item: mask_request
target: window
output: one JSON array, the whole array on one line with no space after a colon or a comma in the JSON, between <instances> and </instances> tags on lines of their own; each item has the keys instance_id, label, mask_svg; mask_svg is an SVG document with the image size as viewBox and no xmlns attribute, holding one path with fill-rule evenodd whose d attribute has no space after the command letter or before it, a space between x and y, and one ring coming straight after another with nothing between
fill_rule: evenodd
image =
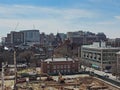
<instances>
[{"instance_id":1,"label":"window","mask_svg":"<svg viewBox=\"0 0 120 90\"><path fill-rule=\"evenodd\" d=\"M57 73L59 73L59 70L57 70Z\"/></svg>"},{"instance_id":2,"label":"window","mask_svg":"<svg viewBox=\"0 0 120 90\"><path fill-rule=\"evenodd\" d=\"M54 73L56 73L56 70L54 70Z\"/></svg>"},{"instance_id":3,"label":"window","mask_svg":"<svg viewBox=\"0 0 120 90\"><path fill-rule=\"evenodd\" d=\"M86 57L85 53L84 56L85 57Z\"/></svg>"},{"instance_id":4,"label":"window","mask_svg":"<svg viewBox=\"0 0 120 90\"><path fill-rule=\"evenodd\" d=\"M70 72L70 69L68 69L68 72Z\"/></svg>"},{"instance_id":5,"label":"window","mask_svg":"<svg viewBox=\"0 0 120 90\"><path fill-rule=\"evenodd\" d=\"M56 65L55 64L53 68L56 69Z\"/></svg>"},{"instance_id":6,"label":"window","mask_svg":"<svg viewBox=\"0 0 120 90\"><path fill-rule=\"evenodd\" d=\"M59 65L57 65L58 70L59 69Z\"/></svg>"},{"instance_id":7,"label":"window","mask_svg":"<svg viewBox=\"0 0 120 90\"><path fill-rule=\"evenodd\" d=\"M63 73L63 70L60 71Z\"/></svg>"},{"instance_id":8,"label":"window","mask_svg":"<svg viewBox=\"0 0 120 90\"><path fill-rule=\"evenodd\" d=\"M68 65L68 68L70 68L70 65Z\"/></svg>"},{"instance_id":9,"label":"window","mask_svg":"<svg viewBox=\"0 0 120 90\"><path fill-rule=\"evenodd\" d=\"M98 60L101 60L101 58L98 58Z\"/></svg>"},{"instance_id":10,"label":"window","mask_svg":"<svg viewBox=\"0 0 120 90\"><path fill-rule=\"evenodd\" d=\"M66 68L66 65L64 65L64 68Z\"/></svg>"},{"instance_id":11,"label":"window","mask_svg":"<svg viewBox=\"0 0 120 90\"><path fill-rule=\"evenodd\" d=\"M63 71L66 72L66 70Z\"/></svg>"},{"instance_id":12,"label":"window","mask_svg":"<svg viewBox=\"0 0 120 90\"><path fill-rule=\"evenodd\" d=\"M63 67L63 65L61 65L61 70Z\"/></svg>"},{"instance_id":13,"label":"window","mask_svg":"<svg viewBox=\"0 0 120 90\"><path fill-rule=\"evenodd\" d=\"M50 67L48 64L47 66L48 70Z\"/></svg>"}]
</instances>

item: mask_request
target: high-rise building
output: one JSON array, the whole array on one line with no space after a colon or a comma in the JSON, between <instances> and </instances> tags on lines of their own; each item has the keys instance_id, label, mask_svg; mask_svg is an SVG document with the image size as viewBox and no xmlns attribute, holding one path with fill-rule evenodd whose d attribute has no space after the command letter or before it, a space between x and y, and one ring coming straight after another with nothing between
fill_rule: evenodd
<instances>
[{"instance_id":1,"label":"high-rise building","mask_svg":"<svg viewBox=\"0 0 120 90\"><path fill-rule=\"evenodd\" d=\"M11 34L11 44L18 45L23 43L24 41L24 36L22 32L17 32L13 31L9 34Z\"/></svg>"},{"instance_id":2,"label":"high-rise building","mask_svg":"<svg viewBox=\"0 0 120 90\"><path fill-rule=\"evenodd\" d=\"M39 30L24 30L22 31L17 32L15 31L11 31L8 35L7 33L7 37L5 37L5 44L9 46L14 45L12 46L16 45L27 44L28 45L39 44L40 42L40 35Z\"/></svg>"},{"instance_id":3,"label":"high-rise building","mask_svg":"<svg viewBox=\"0 0 120 90\"><path fill-rule=\"evenodd\" d=\"M19 31L23 33L24 37L24 44L30 44L28 45L33 44L39 44L40 42L40 35L39 30L22 30L24 31Z\"/></svg>"}]
</instances>

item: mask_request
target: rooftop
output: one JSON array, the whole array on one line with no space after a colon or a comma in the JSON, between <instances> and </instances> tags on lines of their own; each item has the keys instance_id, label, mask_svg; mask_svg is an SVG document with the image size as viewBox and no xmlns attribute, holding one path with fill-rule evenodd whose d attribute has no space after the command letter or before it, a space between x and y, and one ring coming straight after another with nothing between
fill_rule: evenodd
<instances>
[{"instance_id":1,"label":"rooftop","mask_svg":"<svg viewBox=\"0 0 120 90\"><path fill-rule=\"evenodd\" d=\"M120 49L120 47L97 47L90 45L85 45L81 47L86 48L99 49L107 49L105 50L110 49L115 49L113 50L118 49Z\"/></svg>"},{"instance_id":2,"label":"rooftop","mask_svg":"<svg viewBox=\"0 0 120 90\"><path fill-rule=\"evenodd\" d=\"M50 61L48 62L53 61L57 62L62 61L73 61L73 59L69 58L52 58L54 59L50 58L45 60L46 62Z\"/></svg>"},{"instance_id":3,"label":"rooftop","mask_svg":"<svg viewBox=\"0 0 120 90\"><path fill-rule=\"evenodd\" d=\"M120 56L120 51L115 54L119 54Z\"/></svg>"},{"instance_id":4,"label":"rooftop","mask_svg":"<svg viewBox=\"0 0 120 90\"><path fill-rule=\"evenodd\" d=\"M31 32L35 31L39 32L39 30L33 29L29 30L20 30L20 32Z\"/></svg>"},{"instance_id":5,"label":"rooftop","mask_svg":"<svg viewBox=\"0 0 120 90\"><path fill-rule=\"evenodd\" d=\"M112 50L119 49L120 51L120 47L116 47L106 46L106 45L104 42L100 43L100 42L96 42L91 45L84 45L81 47L86 48L99 49L99 50L104 49L105 50L110 49L108 50L114 49Z\"/></svg>"}]
</instances>

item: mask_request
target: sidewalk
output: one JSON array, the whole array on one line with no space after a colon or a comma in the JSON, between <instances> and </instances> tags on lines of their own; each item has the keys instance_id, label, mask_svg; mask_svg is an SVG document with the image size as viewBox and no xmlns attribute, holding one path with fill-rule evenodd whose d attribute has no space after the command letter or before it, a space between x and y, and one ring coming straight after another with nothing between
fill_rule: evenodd
<instances>
[{"instance_id":1,"label":"sidewalk","mask_svg":"<svg viewBox=\"0 0 120 90\"><path fill-rule=\"evenodd\" d=\"M110 79L115 81L120 82L120 80L117 79L115 75L114 77L111 73L106 73L102 71L96 70L92 68L87 67L86 70L86 71L90 71L95 73L96 74L103 76L108 76L109 78Z\"/></svg>"}]
</instances>

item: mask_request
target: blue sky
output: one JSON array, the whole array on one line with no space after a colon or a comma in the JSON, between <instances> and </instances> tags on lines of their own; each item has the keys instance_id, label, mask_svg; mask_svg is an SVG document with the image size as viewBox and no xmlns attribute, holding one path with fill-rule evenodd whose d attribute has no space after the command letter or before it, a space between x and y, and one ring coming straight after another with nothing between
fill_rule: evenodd
<instances>
[{"instance_id":1,"label":"blue sky","mask_svg":"<svg viewBox=\"0 0 120 90\"><path fill-rule=\"evenodd\" d=\"M77 30L89 31L97 33L100 32L104 32L108 37L112 38L116 38L120 37L120 0L0 0L0 35L3 36L4 36L11 31L17 31L25 29L38 29L41 31L39 32L51 33L51 32L56 34L58 32L65 33L69 31L79 31ZM15 30L15 28L17 24L17 28Z\"/></svg>"}]
</instances>

